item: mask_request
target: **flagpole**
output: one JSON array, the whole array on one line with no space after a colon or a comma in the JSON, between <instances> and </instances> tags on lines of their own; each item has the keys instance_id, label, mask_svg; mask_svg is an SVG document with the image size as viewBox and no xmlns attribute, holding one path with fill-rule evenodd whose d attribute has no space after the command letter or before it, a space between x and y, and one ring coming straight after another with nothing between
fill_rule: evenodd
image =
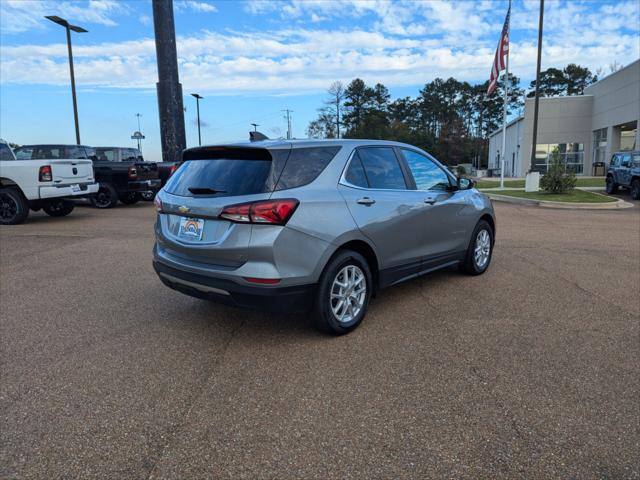
<instances>
[{"instance_id":1,"label":"flagpole","mask_svg":"<svg viewBox=\"0 0 640 480\"><path fill-rule=\"evenodd\" d=\"M501 173L500 188L504 189L504 175L506 147L506 138L507 116L507 112L509 73L510 41L509 37L509 50L506 56L506 65L504 87L503 112L502 144L501 157ZM509 22L507 28L507 35L510 36L510 14L509 16ZM511 0L509 0L509 11L510 13Z\"/></svg>"}]
</instances>

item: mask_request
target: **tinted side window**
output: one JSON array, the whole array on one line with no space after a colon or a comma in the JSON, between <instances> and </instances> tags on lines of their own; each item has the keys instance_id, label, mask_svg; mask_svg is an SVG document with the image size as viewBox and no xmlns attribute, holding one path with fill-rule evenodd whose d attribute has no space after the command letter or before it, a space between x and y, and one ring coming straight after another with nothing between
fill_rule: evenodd
<instances>
[{"instance_id":1,"label":"tinted side window","mask_svg":"<svg viewBox=\"0 0 640 480\"><path fill-rule=\"evenodd\" d=\"M367 188L369 186L364 169L361 162L360 157L356 151L345 174L345 180L351 184L358 187Z\"/></svg>"},{"instance_id":2,"label":"tinted side window","mask_svg":"<svg viewBox=\"0 0 640 480\"><path fill-rule=\"evenodd\" d=\"M14 156L11 149L10 148L7 144L1 143L0 144L0 160L14 160Z\"/></svg>"},{"instance_id":3,"label":"tinted side window","mask_svg":"<svg viewBox=\"0 0 640 480\"><path fill-rule=\"evenodd\" d=\"M614 155L611 160L610 165L615 166L617 166L619 162L619 158L621 158L617 155Z\"/></svg>"},{"instance_id":4,"label":"tinted side window","mask_svg":"<svg viewBox=\"0 0 640 480\"><path fill-rule=\"evenodd\" d=\"M391 147L368 147L357 150L366 174L370 188L379 189L407 189L404 177L399 163L394 151Z\"/></svg>"},{"instance_id":5,"label":"tinted side window","mask_svg":"<svg viewBox=\"0 0 640 480\"><path fill-rule=\"evenodd\" d=\"M281 190L293 188L309 184L317 178L339 151L341 147L340 146L328 147L294 148L291 152L276 186L276 190Z\"/></svg>"},{"instance_id":6,"label":"tinted side window","mask_svg":"<svg viewBox=\"0 0 640 480\"><path fill-rule=\"evenodd\" d=\"M448 176L443 170L430 159L414 151L410 150L402 149L403 154L414 178L418 190L446 190L450 185Z\"/></svg>"}]
</instances>

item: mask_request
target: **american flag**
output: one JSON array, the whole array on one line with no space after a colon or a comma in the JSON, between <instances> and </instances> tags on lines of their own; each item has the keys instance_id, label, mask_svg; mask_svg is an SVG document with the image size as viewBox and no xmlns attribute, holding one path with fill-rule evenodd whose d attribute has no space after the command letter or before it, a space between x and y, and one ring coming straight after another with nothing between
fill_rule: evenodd
<instances>
[{"instance_id":1,"label":"american flag","mask_svg":"<svg viewBox=\"0 0 640 480\"><path fill-rule=\"evenodd\" d=\"M510 12L511 4L509 7L505 20L498 46L496 51L489 82L487 93L488 95L495 91L500 72L506 68L506 64L509 51L509 36Z\"/></svg>"}]
</instances>

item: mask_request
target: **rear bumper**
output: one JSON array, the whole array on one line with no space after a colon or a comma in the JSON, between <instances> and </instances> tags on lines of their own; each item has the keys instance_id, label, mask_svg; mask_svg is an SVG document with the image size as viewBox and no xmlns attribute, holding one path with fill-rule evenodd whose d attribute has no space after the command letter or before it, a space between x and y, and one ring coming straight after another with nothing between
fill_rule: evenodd
<instances>
[{"instance_id":1,"label":"rear bumper","mask_svg":"<svg viewBox=\"0 0 640 480\"><path fill-rule=\"evenodd\" d=\"M170 288L190 296L214 301L232 306L257 310L294 313L304 313L311 309L316 285L289 286L285 287L241 285L231 280L206 276L183 271L169 266L154 258L153 266L161 281Z\"/></svg>"},{"instance_id":2,"label":"rear bumper","mask_svg":"<svg viewBox=\"0 0 640 480\"><path fill-rule=\"evenodd\" d=\"M58 186L54 185L50 186L43 186L39 187L39 193L40 199L67 197L80 197L98 192L99 187L98 183L93 183L89 184L85 183L80 183L78 184L73 184L62 186Z\"/></svg>"},{"instance_id":3,"label":"rear bumper","mask_svg":"<svg viewBox=\"0 0 640 480\"><path fill-rule=\"evenodd\" d=\"M161 187L161 179L151 179L147 180L129 181L127 187L128 191L135 192L158 191Z\"/></svg>"}]
</instances>

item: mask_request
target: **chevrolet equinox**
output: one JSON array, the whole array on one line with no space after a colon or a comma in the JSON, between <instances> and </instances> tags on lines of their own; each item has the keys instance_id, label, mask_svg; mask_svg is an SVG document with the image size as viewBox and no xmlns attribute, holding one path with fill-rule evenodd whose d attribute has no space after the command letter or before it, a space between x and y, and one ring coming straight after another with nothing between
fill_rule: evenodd
<instances>
[{"instance_id":1,"label":"chevrolet equinox","mask_svg":"<svg viewBox=\"0 0 640 480\"><path fill-rule=\"evenodd\" d=\"M358 326L365 316L371 297L384 288L438 269L454 266L471 275L483 274L490 264L496 229L492 202L467 178L457 178L428 153L410 145L387 141L338 139L293 141L273 140L185 149L181 165L155 199L157 216L153 266L164 284L184 294L242 307L298 312L311 311L315 327L334 334L345 334Z\"/></svg>"}]
</instances>

